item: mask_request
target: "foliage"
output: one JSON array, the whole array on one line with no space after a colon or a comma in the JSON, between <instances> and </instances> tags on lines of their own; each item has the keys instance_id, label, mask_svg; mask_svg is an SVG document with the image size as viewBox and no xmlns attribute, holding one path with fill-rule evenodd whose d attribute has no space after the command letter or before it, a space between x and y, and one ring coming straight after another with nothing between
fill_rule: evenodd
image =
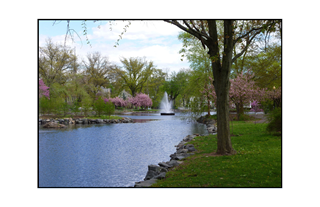
<instances>
[{"instance_id":1,"label":"foliage","mask_svg":"<svg viewBox=\"0 0 320 207\"><path fill-rule=\"evenodd\" d=\"M181 69L178 73L174 72L171 73L169 78L166 82L165 80L162 90L165 90L163 91L167 92L169 99L174 102L174 107L176 107L175 100L179 95L182 95L185 90L187 85L187 81L189 76L189 72L187 70Z\"/></svg>"},{"instance_id":2,"label":"foliage","mask_svg":"<svg viewBox=\"0 0 320 207\"><path fill-rule=\"evenodd\" d=\"M211 152L217 148L217 135L199 136L187 144L193 144L197 150L194 155L186 158L183 163L168 172L165 179L159 180L150 187L278 187L282 187L281 164L281 140L279 136L273 136L265 132L266 124L262 123L255 124L247 122L234 122L234 134L231 138L233 146L238 153L232 156L216 156Z\"/></svg>"},{"instance_id":3,"label":"foliage","mask_svg":"<svg viewBox=\"0 0 320 207\"><path fill-rule=\"evenodd\" d=\"M148 95L141 93L138 94L134 97L133 98L129 98L128 100L133 106L147 108L147 107L151 107L152 105L152 100Z\"/></svg>"},{"instance_id":4,"label":"foliage","mask_svg":"<svg viewBox=\"0 0 320 207\"><path fill-rule=\"evenodd\" d=\"M59 108L59 112L62 112L63 116L66 116L67 112L69 112L70 107L71 108L69 104L67 102L63 101L61 101L58 105Z\"/></svg>"},{"instance_id":5,"label":"foliage","mask_svg":"<svg viewBox=\"0 0 320 207\"><path fill-rule=\"evenodd\" d=\"M271 111L273 110L273 104L272 100L267 99L265 100L260 103L260 107L261 107L265 114L267 114Z\"/></svg>"},{"instance_id":6,"label":"foliage","mask_svg":"<svg viewBox=\"0 0 320 207\"><path fill-rule=\"evenodd\" d=\"M262 112L263 111L260 107L260 103L258 101L254 100L251 104L251 110L249 111L256 112Z\"/></svg>"},{"instance_id":7,"label":"foliage","mask_svg":"<svg viewBox=\"0 0 320 207\"><path fill-rule=\"evenodd\" d=\"M50 106L50 101L46 96L42 96L41 98L40 96L39 103L39 110L41 114L48 114Z\"/></svg>"},{"instance_id":8,"label":"foliage","mask_svg":"<svg viewBox=\"0 0 320 207\"><path fill-rule=\"evenodd\" d=\"M50 99L50 96L49 87L48 87L44 84L43 80L39 80L39 97L41 98L43 96L48 97L46 98Z\"/></svg>"},{"instance_id":9,"label":"foliage","mask_svg":"<svg viewBox=\"0 0 320 207\"><path fill-rule=\"evenodd\" d=\"M106 105L103 99L101 98L103 97L98 97L98 98L93 105L93 109L99 117L100 117L103 112L105 111L105 107Z\"/></svg>"},{"instance_id":10,"label":"foliage","mask_svg":"<svg viewBox=\"0 0 320 207\"><path fill-rule=\"evenodd\" d=\"M110 101L106 101L105 104L104 112L105 110L105 112L109 117L110 119L111 114L113 114L115 110L115 105Z\"/></svg>"},{"instance_id":11,"label":"foliage","mask_svg":"<svg viewBox=\"0 0 320 207\"><path fill-rule=\"evenodd\" d=\"M268 132L275 133L280 133L281 135L282 129L282 111L280 107L276 107L268 116L268 120L269 122L266 129Z\"/></svg>"},{"instance_id":12,"label":"foliage","mask_svg":"<svg viewBox=\"0 0 320 207\"><path fill-rule=\"evenodd\" d=\"M229 97L230 95L230 100L236 105L237 111L243 110L243 105L246 104L248 105L250 101L257 100L262 100L263 97L266 90L258 88L252 78L253 78L254 74L245 74L241 73L234 79L230 80L231 85L230 88Z\"/></svg>"},{"instance_id":13,"label":"foliage","mask_svg":"<svg viewBox=\"0 0 320 207\"><path fill-rule=\"evenodd\" d=\"M201 97L195 97L189 102L190 112L190 119L195 120L201 116L202 116L203 112L205 112L207 109L207 105L205 103L204 99Z\"/></svg>"},{"instance_id":14,"label":"foliage","mask_svg":"<svg viewBox=\"0 0 320 207\"><path fill-rule=\"evenodd\" d=\"M247 105L251 102L249 101L260 100L264 100L265 96L265 90L263 89L258 88L252 78L255 74L248 74L250 73L245 74L241 73L235 78L230 80L229 99L229 103L230 107L233 103L236 107L237 111L238 120L240 120L240 115L244 115L243 105L247 104ZM209 96L210 100L216 102L216 95L215 91L214 86L210 84L210 85L201 92L203 93L207 93L211 96ZM210 80L212 80L211 77Z\"/></svg>"},{"instance_id":15,"label":"foliage","mask_svg":"<svg viewBox=\"0 0 320 207\"><path fill-rule=\"evenodd\" d=\"M208 54L208 49L203 47L200 41L196 38L189 34L184 32L179 34L178 38L183 42L184 47L179 52L183 58L185 56L190 63L190 68L193 70L189 72L188 83L185 88L186 89L182 92L182 96L191 97L201 97L206 99L205 103L207 104L208 114L210 114L211 103L214 102L209 94L205 89L208 89L212 83L212 78L210 82L209 77L213 78L211 67L211 61ZM200 90L201 94L198 94Z\"/></svg>"},{"instance_id":16,"label":"foliage","mask_svg":"<svg viewBox=\"0 0 320 207\"><path fill-rule=\"evenodd\" d=\"M132 97L136 95L136 93L141 93L143 88L144 88L147 81L151 75L154 69L154 65L152 61L148 62L140 58L133 58L125 59L127 58L123 58L120 60L123 65L123 71L121 68L117 67L114 68L114 73L116 73L122 79L124 87L129 89L131 93Z\"/></svg>"},{"instance_id":17,"label":"foliage","mask_svg":"<svg viewBox=\"0 0 320 207\"><path fill-rule=\"evenodd\" d=\"M160 69L154 69L152 73L148 79L147 80L144 89L142 89L142 92L149 95L149 96L152 100L153 105L151 106L157 108L161 105L160 104L161 98L163 97L163 93L162 88L164 81L165 83L165 78L167 77L167 73L164 72Z\"/></svg>"},{"instance_id":18,"label":"foliage","mask_svg":"<svg viewBox=\"0 0 320 207\"><path fill-rule=\"evenodd\" d=\"M111 98L110 101L117 107L125 107L126 105L126 101L121 98L117 97L113 98ZM108 99L104 99L105 101Z\"/></svg>"},{"instance_id":19,"label":"foliage","mask_svg":"<svg viewBox=\"0 0 320 207\"><path fill-rule=\"evenodd\" d=\"M102 86L103 87L108 88L110 83L109 79L107 78L111 72L111 71L115 66L111 65L107 57L102 56L100 52L96 52L92 53L87 54L87 61L83 61L84 70L83 74L85 75L84 78L85 78L84 82L86 82L86 89L91 98L95 98L96 94L100 91Z\"/></svg>"},{"instance_id":20,"label":"foliage","mask_svg":"<svg viewBox=\"0 0 320 207\"><path fill-rule=\"evenodd\" d=\"M81 105L80 104L80 103L76 101L76 103L75 101L71 107L72 112L74 112L77 117L77 113L81 112L80 111L80 109L79 109Z\"/></svg>"},{"instance_id":21,"label":"foliage","mask_svg":"<svg viewBox=\"0 0 320 207\"><path fill-rule=\"evenodd\" d=\"M39 48L40 52L39 61L39 76L47 85L49 88L54 83L64 84L66 82L66 78L65 73L73 68L72 63L74 63L76 57L72 53L73 51L69 48L65 46L53 43L51 39L47 39L44 47Z\"/></svg>"},{"instance_id":22,"label":"foliage","mask_svg":"<svg viewBox=\"0 0 320 207\"><path fill-rule=\"evenodd\" d=\"M92 100L89 96L87 97L86 98L82 100L82 108L81 106L83 113L84 111L84 116L87 116L89 111L90 111L90 110L92 106Z\"/></svg>"},{"instance_id":23,"label":"foliage","mask_svg":"<svg viewBox=\"0 0 320 207\"><path fill-rule=\"evenodd\" d=\"M267 50L266 51L262 51L257 54L248 57L247 66L248 67L252 68L252 70L255 74L254 79L256 83L259 87L266 88L270 90L275 86L277 88L281 87L281 45L275 44L274 44L265 49Z\"/></svg>"}]
</instances>

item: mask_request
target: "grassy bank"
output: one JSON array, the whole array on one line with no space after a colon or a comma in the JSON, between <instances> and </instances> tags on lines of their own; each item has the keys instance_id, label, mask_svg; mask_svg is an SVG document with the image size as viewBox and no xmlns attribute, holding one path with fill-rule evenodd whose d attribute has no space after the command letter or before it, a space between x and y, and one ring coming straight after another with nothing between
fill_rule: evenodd
<instances>
[{"instance_id":1,"label":"grassy bank","mask_svg":"<svg viewBox=\"0 0 320 207\"><path fill-rule=\"evenodd\" d=\"M151 187L281 187L281 136L275 136L265 132L266 124L255 124L251 122L245 122L242 121L233 123L233 132L234 136L231 137L233 148L237 151L237 155L227 156L214 156L212 152L216 151L216 135L197 137L189 143L194 144L197 150L196 154L185 159L183 163L167 173L165 179L156 181L158 182Z\"/></svg>"}]
</instances>

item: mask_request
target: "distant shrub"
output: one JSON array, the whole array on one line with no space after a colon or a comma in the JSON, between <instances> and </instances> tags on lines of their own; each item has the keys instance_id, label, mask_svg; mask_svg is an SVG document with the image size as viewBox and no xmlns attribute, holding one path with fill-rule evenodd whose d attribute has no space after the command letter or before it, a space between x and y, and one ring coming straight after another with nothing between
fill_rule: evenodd
<instances>
[{"instance_id":1,"label":"distant shrub","mask_svg":"<svg viewBox=\"0 0 320 207\"><path fill-rule=\"evenodd\" d=\"M268 124L266 129L268 132L275 133L281 133L282 131L282 117L281 108L279 107L277 108L276 108L271 112L269 114L267 118L268 118L269 124Z\"/></svg>"},{"instance_id":2,"label":"distant shrub","mask_svg":"<svg viewBox=\"0 0 320 207\"><path fill-rule=\"evenodd\" d=\"M264 110L260 108L260 103L259 102L255 100L255 102L254 100L251 104L251 108L252 107L250 111L253 112L257 113L255 112L261 112Z\"/></svg>"},{"instance_id":3,"label":"distant shrub","mask_svg":"<svg viewBox=\"0 0 320 207\"><path fill-rule=\"evenodd\" d=\"M115 110L115 105L110 101L108 102L105 103L104 111L107 112L105 113L109 115L109 119L112 113L113 114Z\"/></svg>"}]
</instances>

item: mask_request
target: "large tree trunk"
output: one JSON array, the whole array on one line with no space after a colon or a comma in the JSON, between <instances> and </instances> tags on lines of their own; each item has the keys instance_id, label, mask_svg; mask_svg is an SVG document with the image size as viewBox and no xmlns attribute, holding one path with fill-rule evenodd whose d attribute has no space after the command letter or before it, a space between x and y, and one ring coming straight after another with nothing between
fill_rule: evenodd
<instances>
[{"instance_id":1,"label":"large tree trunk","mask_svg":"<svg viewBox=\"0 0 320 207\"><path fill-rule=\"evenodd\" d=\"M225 90L224 88L230 88L228 87L223 87L223 85L230 84L225 81L219 81L219 83L215 84L219 87L216 89L217 97L217 136L218 140L217 149L217 154L225 155L226 154L235 154L236 152L232 147L230 136L229 117L229 108L228 104L229 100L229 89Z\"/></svg>"},{"instance_id":2,"label":"large tree trunk","mask_svg":"<svg viewBox=\"0 0 320 207\"><path fill-rule=\"evenodd\" d=\"M218 43L217 31L216 24L215 20L209 20L208 23L210 36L213 38L213 42L209 45L209 54L212 61L212 67L214 79L213 84L214 85L217 98L217 137L218 141L217 146L217 154L223 155L230 154L235 154L236 152L232 147L230 136L229 119L229 93L230 83L229 79L230 71L232 63L232 53L233 45L232 20L225 20L224 27L224 48L222 64L221 65Z\"/></svg>"}]
</instances>

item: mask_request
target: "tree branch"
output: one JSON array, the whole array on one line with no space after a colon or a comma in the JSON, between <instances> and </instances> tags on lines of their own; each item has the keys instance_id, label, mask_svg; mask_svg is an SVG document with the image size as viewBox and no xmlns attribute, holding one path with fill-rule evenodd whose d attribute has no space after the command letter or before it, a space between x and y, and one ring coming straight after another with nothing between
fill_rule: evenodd
<instances>
[{"instance_id":1,"label":"tree branch","mask_svg":"<svg viewBox=\"0 0 320 207\"><path fill-rule=\"evenodd\" d=\"M251 37L252 38L248 40L246 46L239 54L235 55L234 59L233 57L232 59L232 63L244 53L248 48L250 44L257 34L259 34L259 32L257 32Z\"/></svg>"},{"instance_id":2,"label":"tree branch","mask_svg":"<svg viewBox=\"0 0 320 207\"><path fill-rule=\"evenodd\" d=\"M184 25L185 23L187 27L186 27L182 25L178 22L176 21L178 20L163 20L166 22L174 25L178 27L184 31L194 36L204 43L207 47L208 43L208 41L202 38L202 36L207 37L205 38L211 39L211 37L207 36L203 36L206 34L204 34L195 30L191 28L189 24L184 20L183 19Z\"/></svg>"},{"instance_id":3,"label":"tree branch","mask_svg":"<svg viewBox=\"0 0 320 207\"><path fill-rule=\"evenodd\" d=\"M238 38L234 40L234 46L236 44L239 39L243 38L248 35L252 32L256 30L260 30L263 28L261 27L257 28L254 28L249 31L243 35L239 36Z\"/></svg>"}]
</instances>

